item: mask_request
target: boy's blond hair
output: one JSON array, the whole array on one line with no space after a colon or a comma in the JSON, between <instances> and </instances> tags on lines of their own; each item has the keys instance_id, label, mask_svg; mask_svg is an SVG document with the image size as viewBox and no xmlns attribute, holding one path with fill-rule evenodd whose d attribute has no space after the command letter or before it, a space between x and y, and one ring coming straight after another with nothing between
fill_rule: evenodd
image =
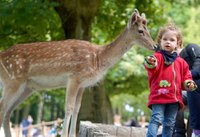
<instances>
[{"instance_id":1,"label":"boy's blond hair","mask_svg":"<svg viewBox=\"0 0 200 137\"><path fill-rule=\"evenodd\" d=\"M177 27L176 27L174 23L168 23L168 24L161 28L160 29L157 36L157 43L160 45L162 37L165 32L169 30L176 32L177 40L177 48L182 48L183 46L183 39L181 30Z\"/></svg>"}]
</instances>

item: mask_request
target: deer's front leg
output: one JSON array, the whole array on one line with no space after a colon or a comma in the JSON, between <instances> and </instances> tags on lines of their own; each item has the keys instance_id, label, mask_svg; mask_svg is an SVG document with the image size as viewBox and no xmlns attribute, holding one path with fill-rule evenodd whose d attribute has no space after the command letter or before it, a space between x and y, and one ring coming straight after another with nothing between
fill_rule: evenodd
<instances>
[{"instance_id":1,"label":"deer's front leg","mask_svg":"<svg viewBox=\"0 0 200 137\"><path fill-rule=\"evenodd\" d=\"M70 137L76 137L76 131L77 119L78 115L82 100L82 98L84 90L83 88L80 88L76 97L76 101L74 111L73 111L71 124L70 131L70 135L69 133Z\"/></svg>"},{"instance_id":2,"label":"deer's front leg","mask_svg":"<svg viewBox=\"0 0 200 137\"><path fill-rule=\"evenodd\" d=\"M65 100L66 104L65 105L66 109L65 112L64 125L63 123L62 135L60 136L64 137L68 137L68 133L69 125L72 114L74 110L76 99L77 93L78 95L79 87L79 82L78 84L77 80L70 80L68 83L68 84ZM70 135L69 137L71 137Z\"/></svg>"}]
</instances>

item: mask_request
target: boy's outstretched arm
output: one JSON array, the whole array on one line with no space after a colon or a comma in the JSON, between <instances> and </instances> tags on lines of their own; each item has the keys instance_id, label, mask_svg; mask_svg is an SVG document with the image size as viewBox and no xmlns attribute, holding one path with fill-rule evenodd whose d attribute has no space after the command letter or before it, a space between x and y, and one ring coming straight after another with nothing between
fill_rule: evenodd
<instances>
[{"instance_id":1,"label":"boy's outstretched arm","mask_svg":"<svg viewBox=\"0 0 200 137\"><path fill-rule=\"evenodd\" d=\"M148 68L152 68L156 67L157 63L157 61L155 57L153 56L147 56L145 59L144 65Z\"/></svg>"}]
</instances>

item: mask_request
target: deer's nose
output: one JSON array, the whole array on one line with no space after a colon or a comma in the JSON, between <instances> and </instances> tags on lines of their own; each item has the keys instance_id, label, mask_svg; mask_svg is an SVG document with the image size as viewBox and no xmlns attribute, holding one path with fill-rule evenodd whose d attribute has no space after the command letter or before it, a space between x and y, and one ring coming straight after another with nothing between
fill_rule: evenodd
<instances>
[{"instance_id":1,"label":"deer's nose","mask_svg":"<svg viewBox=\"0 0 200 137\"><path fill-rule=\"evenodd\" d=\"M143 30L142 29L138 29L138 32L142 34L143 32Z\"/></svg>"},{"instance_id":2,"label":"deer's nose","mask_svg":"<svg viewBox=\"0 0 200 137\"><path fill-rule=\"evenodd\" d=\"M154 44L156 45L153 45L153 50L156 51L160 50L160 46L158 44Z\"/></svg>"}]
</instances>

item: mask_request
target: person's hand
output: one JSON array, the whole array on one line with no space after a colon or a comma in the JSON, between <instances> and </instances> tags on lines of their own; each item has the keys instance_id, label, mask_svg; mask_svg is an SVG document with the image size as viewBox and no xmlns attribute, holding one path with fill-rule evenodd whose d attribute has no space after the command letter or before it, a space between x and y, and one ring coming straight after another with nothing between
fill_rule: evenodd
<instances>
[{"instance_id":1,"label":"person's hand","mask_svg":"<svg viewBox=\"0 0 200 137\"><path fill-rule=\"evenodd\" d=\"M187 83L188 89L191 91L195 90L197 87L197 85L192 81L191 81Z\"/></svg>"},{"instance_id":2,"label":"person's hand","mask_svg":"<svg viewBox=\"0 0 200 137\"><path fill-rule=\"evenodd\" d=\"M156 58L152 56L147 56L146 59L147 63L151 65L155 66L156 60Z\"/></svg>"}]
</instances>

